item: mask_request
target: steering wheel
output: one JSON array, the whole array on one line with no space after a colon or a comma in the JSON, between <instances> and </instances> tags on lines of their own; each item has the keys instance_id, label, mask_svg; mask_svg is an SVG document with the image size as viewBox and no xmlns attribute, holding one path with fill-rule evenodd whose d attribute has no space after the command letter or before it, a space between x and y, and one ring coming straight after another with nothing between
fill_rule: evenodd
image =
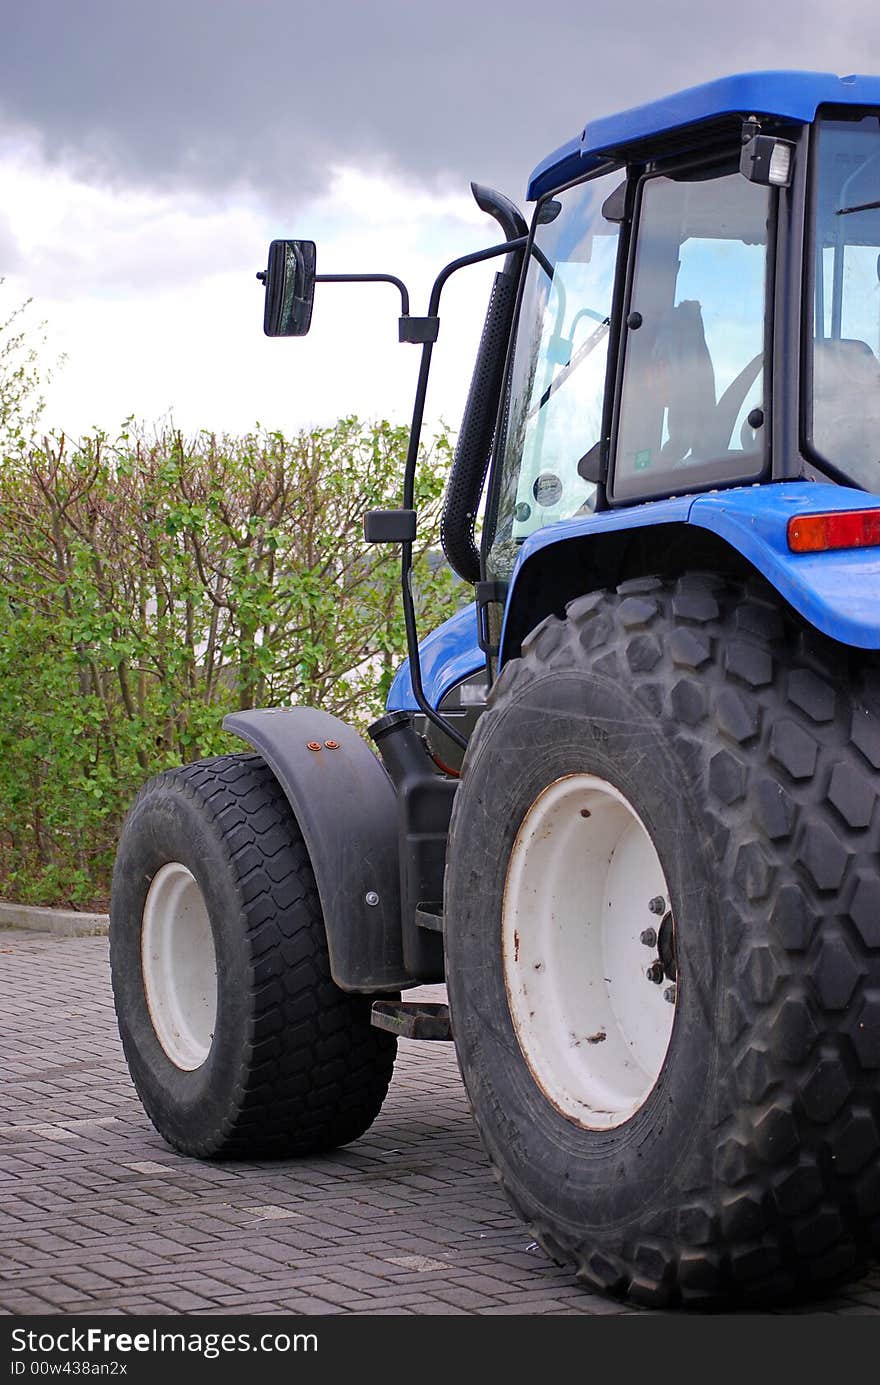
<instances>
[{"instance_id":1,"label":"steering wheel","mask_svg":"<svg viewBox=\"0 0 880 1385\"><path fill-rule=\"evenodd\" d=\"M750 389L757 379L763 364L763 351L757 354L739 373L726 389L717 402L714 416L706 438L710 455L716 453L728 452L735 423ZM751 435L747 448L744 438L744 430L748 425L746 420L740 433L740 440L746 450L754 450L754 430L749 429Z\"/></svg>"}]
</instances>

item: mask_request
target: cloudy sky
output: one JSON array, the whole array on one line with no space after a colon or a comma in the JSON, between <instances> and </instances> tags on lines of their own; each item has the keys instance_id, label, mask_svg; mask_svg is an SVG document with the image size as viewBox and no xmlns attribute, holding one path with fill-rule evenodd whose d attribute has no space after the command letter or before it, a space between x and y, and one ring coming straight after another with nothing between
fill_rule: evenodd
<instances>
[{"instance_id":1,"label":"cloudy sky","mask_svg":"<svg viewBox=\"0 0 880 1385\"><path fill-rule=\"evenodd\" d=\"M494 225L475 208L467 188L471 178L497 186L521 204L530 168L589 119L727 72L776 66L880 73L880 13L874 1L742 0L735 6L716 0L554 0L548 5L509 0L45 0L7 0L0 49L0 295L0 319L24 297L33 297L32 322L47 321L47 358L67 355L49 391L46 423L76 433L96 424L112 431L129 413L149 423L170 417L185 430L304 426L349 413L405 419L418 366L416 349L396 343L396 296L384 287L319 285L310 337L272 342L261 335L262 291L254 278L273 236L306 235L318 241L319 271L391 271L409 281L418 311L436 270L448 259L496 240ZM428 413L455 424L461 410L492 272L484 268L459 275L446 293Z\"/></svg>"}]
</instances>

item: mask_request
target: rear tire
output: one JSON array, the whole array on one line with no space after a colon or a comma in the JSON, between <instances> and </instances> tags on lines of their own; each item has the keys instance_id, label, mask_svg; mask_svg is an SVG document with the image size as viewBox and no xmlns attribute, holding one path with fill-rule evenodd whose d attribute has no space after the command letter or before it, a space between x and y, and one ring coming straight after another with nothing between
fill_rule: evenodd
<instances>
[{"instance_id":1,"label":"rear tire","mask_svg":"<svg viewBox=\"0 0 880 1385\"><path fill-rule=\"evenodd\" d=\"M370 1026L371 999L342 992L331 978L323 918L308 854L284 793L262 759L245 752L194 763L149 781L138 795L122 832L112 883L110 935L112 981L120 1033L130 1073L148 1115L162 1137L184 1153L206 1157L292 1156L324 1151L359 1138L377 1116L391 1079L397 1039Z\"/></svg>"},{"instance_id":2,"label":"rear tire","mask_svg":"<svg viewBox=\"0 0 880 1385\"><path fill-rule=\"evenodd\" d=\"M642 579L573 601L564 620L546 619L501 674L469 747L452 817L446 880L446 966L452 1021L462 1074L489 1157L513 1205L545 1248L589 1286L651 1305L779 1300L815 1291L860 1273L880 1240L880 820L876 797L880 752L880 682L877 658L835 645L804 626L763 583L745 585L692 574L673 581ZM676 969L672 1036L648 1046L647 1077L628 1087L606 1053L615 1038L607 1018L633 1024L615 997L615 959L606 964L599 1026L589 949L578 940L602 927L602 910L625 897L587 871L596 806L612 822L614 792L643 827L669 890L676 946L657 960ZM659 991L638 968L653 958L640 936L656 924L647 899L658 887L650 868L629 871L644 896L641 909L620 907L609 935L650 1006ZM538 844L531 868L522 846L531 831ZM583 1014L572 1019L581 985Z\"/></svg>"}]
</instances>

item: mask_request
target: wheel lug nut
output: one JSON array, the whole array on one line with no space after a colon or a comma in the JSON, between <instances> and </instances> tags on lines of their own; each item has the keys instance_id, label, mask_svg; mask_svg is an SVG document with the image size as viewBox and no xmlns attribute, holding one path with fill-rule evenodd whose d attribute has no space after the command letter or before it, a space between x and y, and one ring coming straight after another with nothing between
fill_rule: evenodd
<instances>
[{"instance_id":1,"label":"wheel lug nut","mask_svg":"<svg viewBox=\"0 0 880 1385\"><path fill-rule=\"evenodd\" d=\"M664 978L664 973L662 964L658 961L647 968L646 973L647 979L656 984L661 984Z\"/></svg>"},{"instance_id":2,"label":"wheel lug nut","mask_svg":"<svg viewBox=\"0 0 880 1385\"><path fill-rule=\"evenodd\" d=\"M641 932L640 937L640 942L644 945L650 947L656 946L657 942L657 934L655 929L649 927Z\"/></svg>"},{"instance_id":3,"label":"wheel lug nut","mask_svg":"<svg viewBox=\"0 0 880 1385\"><path fill-rule=\"evenodd\" d=\"M656 915L663 915L666 911L666 904L665 899L661 896L656 896L651 899L648 905L649 911Z\"/></svg>"},{"instance_id":4,"label":"wheel lug nut","mask_svg":"<svg viewBox=\"0 0 880 1385\"><path fill-rule=\"evenodd\" d=\"M663 992L664 1000L669 1003L674 1004L676 1000L676 985L672 984Z\"/></svg>"}]
</instances>

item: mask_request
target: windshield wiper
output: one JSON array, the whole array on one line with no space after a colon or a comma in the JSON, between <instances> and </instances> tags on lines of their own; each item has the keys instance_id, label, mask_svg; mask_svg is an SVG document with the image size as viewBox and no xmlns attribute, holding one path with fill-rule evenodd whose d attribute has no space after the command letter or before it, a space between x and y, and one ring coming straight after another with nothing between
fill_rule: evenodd
<instances>
[{"instance_id":1,"label":"windshield wiper","mask_svg":"<svg viewBox=\"0 0 880 1385\"><path fill-rule=\"evenodd\" d=\"M610 319L606 317L594 331L573 354L570 360L557 374L548 386L537 403L528 413L527 418L532 418L548 403L550 399L572 373L604 338L610 326Z\"/></svg>"},{"instance_id":2,"label":"windshield wiper","mask_svg":"<svg viewBox=\"0 0 880 1385\"><path fill-rule=\"evenodd\" d=\"M845 215L870 210L880 209L880 199L862 204L844 207L836 210L835 216Z\"/></svg>"}]
</instances>

